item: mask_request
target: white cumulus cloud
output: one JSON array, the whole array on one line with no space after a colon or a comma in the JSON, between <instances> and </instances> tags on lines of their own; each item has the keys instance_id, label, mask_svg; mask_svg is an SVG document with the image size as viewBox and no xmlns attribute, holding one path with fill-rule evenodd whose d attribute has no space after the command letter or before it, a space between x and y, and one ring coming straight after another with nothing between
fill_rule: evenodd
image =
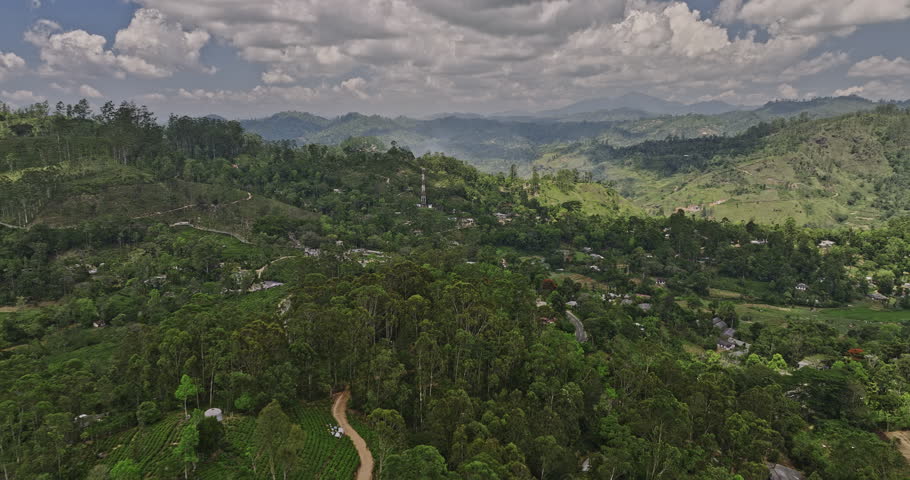
<instances>
[{"instance_id":1,"label":"white cumulus cloud","mask_svg":"<svg viewBox=\"0 0 910 480\"><path fill-rule=\"evenodd\" d=\"M773 32L807 33L822 32L843 33L852 31L859 25L898 21L910 19L910 3L905 0L750 0L739 5L735 17L746 22L767 27ZM729 7L735 2L726 1Z\"/></svg>"},{"instance_id":2,"label":"white cumulus cloud","mask_svg":"<svg viewBox=\"0 0 910 480\"><path fill-rule=\"evenodd\" d=\"M84 84L79 87L79 94L84 97L91 98L102 98L105 96L95 88L86 84Z\"/></svg>"},{"instance_id":3,"label":"white cumulus cloud","mask_svg":"<svg viewBox=\"0 0 910 480\"><path fill-rule=\"evenodd\" d=\"M90 33L81 29L66 31L56 22L44 19L35 23L24 35L26 41L38 47L40 57L43 62L38 73L49 76L79 76L90 77L106 73L122 79L127 74L143 77L162 78L171 76L177 71L183 69L193 69L214 73L214 68L200 65L200 50L209 41L210 35L202 30L185 31L179 23L171 23L158 11L147 9L139 9L135 13L129 25L116 33L112 49L107 48L107 40L104 36Z\"/></svg>"},{"instance_id":4,"label":"white cumulus cloud","mask_svg":"<svg viewBox=\"0 0 910 480\"><path fill-rule=\"evenodd\" d=\"M42 102L46 100L46 97L36 94L29 90L22 90L10 91L2 90L0 93L0 99L16 106L25 106L30 104Z\"/></svg>"},{"instance_id":5,"label":"white cumulus cloud","mask_svg":"<svg viewBox=\"0 0 910 480\"><path fill-rule=\"evenodd\" d=\"M6 53L0 52L0 80L3 80L7 76L25 70L26 62L19 56L13 53Z\"/></svg>"},{"instance_id":6,"label":"white cumulus cloud","mask_svg":"<svg viewBox=\"0 0 910 480\"><path fill-rule=\"evenodd\" d=\"M795 99L799 97L799 91L791 85L787 84L782 84L778 86L778 92L783 99Z\"/></svg>"},{"instance_id":7,"label":"white cumulus cloud","mask_svg":"<svg viewBox=\"0 0 910 480\"><path fill-rule=\"evenodd\" d=\"M121 65L125 70L136 75L152 77L167 77L172 75L178 70L184 68L201 70L211 73L215 72L214 68L202 66L200 62L200 51L209 41L210 35L203 30L185 31L181 23L169 22L161 12L153 9L138 9L128 27L117 32L113 48L118 52Z\"/></svg>"},{"instance_id":8,"label":"white cumulus cloud","mask_svg":"<svg viewBox=\"0 0 910 480\"><path fill-rule=\"evenodd\" d=\"M890 60L882 56L875 56L856 63L849 69L848 76L855 77L870 77L874 78L889 77L905 77L910 76L910 60L900 57Z\"/></svg>"}]
</instances>

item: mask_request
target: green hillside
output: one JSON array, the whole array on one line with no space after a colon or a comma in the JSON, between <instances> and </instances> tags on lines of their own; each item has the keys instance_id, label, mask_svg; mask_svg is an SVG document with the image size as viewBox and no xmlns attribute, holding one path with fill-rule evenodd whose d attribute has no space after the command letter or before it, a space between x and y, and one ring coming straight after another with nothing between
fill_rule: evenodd
<instances>
[{"instance_id":1,"label":"green hillside","mask_svg":"<svg viewBox=\"0 0 910 480\"><path fill-rule=\"evenodd\" d=\"M897 446L878 435L909 430L907 353L910 342L910 216L903 215L908 113L890 109L832 119L776 121L735 136L660 140L624 147L591 142L582 153L628 178L593 182L595 171L561 170L488 174L445 154L421 155L368 138L353 138L338 146L265 142L229 121L174 116L161 126L142 106L107 104L100 115L15 111L11 122L34 127L0 132L0 144L43 146L7 157L0 193L4 224L0 228L0 467L9 480L341 479L359 469L379 480L599 478L705 480L768 480L770 462L789 465L814 478L886 480L908 479L908 467ZM658 202L687 188L684 183L738 168L767 177L784 168L802 184L844 189L875 181L875 208L894 216L868 230L721 221L698 215L647 216L614 191L647 179L637 194ZM81 152L65 148L87 139ZM754 187L737 181L724 189Z\"/></svg>"},{"instance_id":2,"label":"green hillside","mask_svg":"<svg viewBox=\"0 0 910 480\"><path fill-rule=\"evenodd\" d=\"M540 193L535 197L544 205L554 207L573 208L572 203L577 204L577 208L585 215L614 216L640 215L645 212L641 209L634 205L614 191L598 183L582 183L572 184L564 188L556 182L543 182Z\"/></svg>"},{"instance_id":3,"label":"green hillside","mask_svg":"<svg viewBox=\"0 0 910 480\"><path fill-rule=\"evenodd\" d=\"M579 145L554 152L538 160L535 164L546 169L569 167L591 172L596 178L611 180L622 194L637 204L655 213L669 213L681 208L710 218L776 223L792 216L798 223L825 226L842 225L866 227L908 210L902 187L908 181L907 164L910 153L910 114L895 108L881 108L875 111L817 120L799 119L777 124L736 137L696 140L675 139L616 149L602 144Z\"/></svg>"}]
</instances>

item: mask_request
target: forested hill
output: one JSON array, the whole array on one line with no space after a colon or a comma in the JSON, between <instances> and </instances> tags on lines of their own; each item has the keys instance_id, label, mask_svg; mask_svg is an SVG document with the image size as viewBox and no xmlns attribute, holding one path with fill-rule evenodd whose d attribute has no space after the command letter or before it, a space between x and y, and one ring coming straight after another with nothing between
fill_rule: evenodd
<instances>
[{"instance_id":1,"label":"forested hill","mask_svg":"<svg viewBox=\"0 0 910 480\"><path fill-rule=\"evenodd\" d=\"M487 174L443 154L416 156L404 147L374 138L352 138L337 146L265 142L233 121L172 117L163 126L145 109L129 103L107 104L96 114L83 104L0 111L0 180L0 465L5 479L127 479L350 480L358 466L358 453L332 417L331 396L345 389L351 397L350 423L366 441L379 480L589 479L767 480L770 466L828 480L902 480L910 471L898 445L886 439L908 436L910 376L910 219L898 216L870 231L715 221L690 215L646 216L582 171Z\"/></svg>"},{"instance_id":2,"label":"forested hill","mask_svg":"<svg viewBox=\"0 0 910 480\"><path fill-rule=\"evenodd\" d=\"M910 158L910 112L889 104L872 111L814 120L804 117L762 123L737 136L716 136L693 139L675 137L618 148L607 142L587 142L555 149L536 163L542 169L570 166L591 173L595 179L610 181L625 196L651 211L671 212L681 208L712 218L771 223L794 217L798 223L819 226L869 226L908 211L907 185L910 180L907 163Z\"/></svg>"},{"instance_id":3,"label":"forested hill","mask_svg":"<svg viewBox=\"0 0 910 480\"><path fill-rule=\"evenodd\" d=\"M652 140L661 140L669 136L695 138L716 135L736 135L762 122L804 115L814 118L824 118L873 109L879 104L862 98L854 97L820 98L807 101L775 101L753 110L736 110L713 114L669 115L662 109L645 110L626 107L601 111L597 102L581 105L564 115L553 112L512 117L490 117L450 115L423 120L402 117L392 118L352 113L332 119L296 112L282 112L267 118L241 121L243 127L269 140L293 140L301 144L312 143L339 144L351 136L374 136L387 143L394 140L418 154L441 151L465 160L486 171L508 171L511 165L518 165L524 175L530 175L529 163L559 145L586 139L599 139L620 147ZM635 98L617 105L635 105Z\"/></svg>"}]
</instances>

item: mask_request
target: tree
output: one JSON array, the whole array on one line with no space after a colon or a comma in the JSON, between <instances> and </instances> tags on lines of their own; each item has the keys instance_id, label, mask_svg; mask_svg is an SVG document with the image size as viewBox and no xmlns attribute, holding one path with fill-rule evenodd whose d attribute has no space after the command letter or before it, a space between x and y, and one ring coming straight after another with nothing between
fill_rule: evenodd
<instances>
[{"instance_id":1,"label":"tree","mask_svg":"<svg viewBox=\"0 0 910 480\"><path fill-rule=\"evenodd\" d=\"M205 417L198 423L199 437L199 451L205 455L209 455L216 451L221 445L224 439L224 426L214 417Z\"/></svg>"},{"instance_id":2,"label":"tree","mask_svg":"<svg viewBox=\"0 0 910 480\"><path fill-rule=\"evenodd\" d=\"M428 445L418 445L399 454L390 456L387 461L385 478L399 480L445 480L450 477L445 460L436 448Z\"/></svg>"},{"instance_id":3,"label":"tree","mask_svg":"<svg viewBox=\"0 0 910 480\"><path fill-rule=\"evenodd\" d=\"M306 447L306 435L299 425L295 424L291 426L286 439L280 447L277 455L282 468L284 479L287 480L289 474L294 472Z\"/></svg>"},{"instance_id":4,"label":"tree","mask_svg":"<svg viewBox=\"0 0 910 480\"><path fill-rule=\"evenodd\" d=\"M85 480L114 480L110 473L111 468L104 464L100 464L94 466L89 472Z\"/></svg>"},{"instance_id":5,"label":"tree","mask_svg":"<svg viewBox=\"0 0 910 480\"><path fill-rule=\"evenodd\" d=\"M187 410L187 399L195 395L200 391L190 376L184 374L181 378L180 384L175 392L175 397L183 402L185 417L189 417Z\"/></svg>"},{"instance_id":6,"label":"tree","mask_svg":"<svg viewBox=\"0 0 910 480\"><path fill-rule=\"evenodd\" d=\"M136 412L136 417L139 424L145 426L155 423L161 418L161 414L155 402L151 401L145 401L140 404Z\"/></svg>"},{"instance_id":7,"label":"tree","mask_svg":"<svg viewBox=\"0 0 910 480\"><path fill-rule=\"evenodd\" d=\"M130 459L119 460L110 471L109 474L111 480L141 480L141 471L139 465L138 465Z\"/></svg>"},{"instance_id":8,"label":"tree","mask_svg":"<svg viewBox=\"0 0 910 480\"><path fill-rule=\"evenodd\" d=\"M254 435L254 440L257 449L256 458L265 457L273 480L276 478L280 448L288 437L291 427L290 419L283 411L278 400L274 400L263 408L257 419Z\"/></svg>"},{"instance_id":9,"label":"tree","mask_svg":"<svg viewBox=\"0 0 910 480\"><path fill-rule=\"evenodd\" d=\"M383 468L387 458L396 450L404 446L406 429L405 422L400 413L395 410L390 410L377 408L369 415L368 419L378 438L377 444L374 448L378 462L377 477L382 478Z\"/></svg>"},{"instance_id":10,"label":"tree","mask_svg":"<svg viewBox=\"0 0 910 480\"><path fill-rule=\"evenodd\" d=\"M197 449L199 445L199 431L197 427L198 421L198 410L195 412L194 417L181 431L178 443L174 450L175 455L181 460L184 466L184 477L188 479L188 466L192 463L194 472L196 464L199 460Z\"/></svg>"}]
</instances>

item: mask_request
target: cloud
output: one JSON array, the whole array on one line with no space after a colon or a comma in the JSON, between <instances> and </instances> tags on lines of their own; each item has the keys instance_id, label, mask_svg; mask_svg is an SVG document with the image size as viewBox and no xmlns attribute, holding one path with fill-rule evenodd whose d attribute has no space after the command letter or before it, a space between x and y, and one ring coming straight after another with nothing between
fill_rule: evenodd
<instances>
[{"instance_id":1,"label":"cloud","mask_svg":"<svg viewBox=\"0 0 910 480\"><path fill-rule=\"evenodd\" d=\"M171 76L177 71L183 69L193 69L214 73L214 68L200 65L200 50L209 41L210 35L203 30L184 31L180 23L169 23L160 12L148 9L139 9L135 13L128 27L117 32L112 50L107 49L107 40L104 36L90 33L84 30L64 31L60 25L53 21L44 19L37 21L24 35L25 40L39 48L39 54L43 63L38 71L45 76L69 76L90 77L107 74L123 79L128 73L139 77L162 78Z\"/></svg>"},{"instance_id":2,"label":"cloud","mask_svg":"<svg viewBox=\"0 0 910 480\"><path fill-rule=\"evenodd\" d=\"M241 103L247 103L274 102L278 103L287 102L293 103L308 102L318 97L318 90L301 86L283 87L261 85L249 90L214 90L196 89L190 90L181 88L176 91L176 98L189 101L204 103L220 103L224 102Z\"/></svg>"},{"instance_id":3,"label":"cloud","mask_svg":"<svg viewBox=\"0 0 910 480\"><path fill-rule=\"evenodd\" d=\"M781 96L781 98L786 99L794 99L799 97L799 93L797 89L792 86L788 84L782 84L778 86L778 92Z\"/></svg>"},{"instance_id":4,"label":"cloud","mask_svg":"<svg viewBox=\"0 0 910 480\"><path fill-rule=\"evenodd\" d=\"M790 81L809 76L815 75L847 63L850 57L844 52L826 52L821 55L812 59L802 61L783 70L779 78Z\"/></svg>"},{"instance_id":5,"label":"cloud","mask_svg":"<svg viewBox=\"0 0 910 480\"><path fill-rule=\"evenodd\" d=\"M294 78L282 70L278 70L272 70L262 73L261 76L262 81L267 84L287 84L295 82Z\"/></svg>"},{"instance_id":6,"label":"cloud","mask_svg":"<svg viewBox=\"0 0 910 480\"><path fill-rule=\"evenodd\" d=\"M26 90L20 90L9 92L3 89L0 93L0 98L16 106L24 106L45 101L46 97L34 94L32 91Z\"/></svg>"},{"instance_id":7,"label":"cloud","mask_svg":"<svg viewBox=\"0 0 910 480\"><path fill-rule=\"evenodd\" d=\"M338 86L334 87L334 92L341 92L343 91L352 93L362 100L367 100L370 96L364 90L367 82L363 78L355 77L356 78L351 78L344 81Z\"/></svg>"},{"instance_id":8,"label":"cloud","mask_svg":"<svg viewBox=\"0 0 910 480\"><path fill-rule=\"evenodd\" d=\"M910 83L902 82L898 80L892 81L873 80L864 84L836 90L833 95L837 96L858 95L873 100L894 100L910 98Z\"/></svg>"},{"instance_id":9,"label":"cloud","mask_svg":"<svg viewBox=\"0 0 910 480\"><path fill-rule=\"evenodd\" d=\"M719 22L724 23L730 23L734 22L742 6L743 0L721 0L712 17Z\"/></svg>"},{"instance_id":10,"label":"cloud","mask_svg":"<svg viewBox=\"0 0 910 480\"><path fill-rule=\"evenodd\" d=\"M135 100L137 100L141 103L160 103L165 101L169 98L165 95L160 93L148 93L135 97Z\"/></svg>"},{"instance_id":11,"label":"cloud","mask_svg":"<svg viewBox=\"0 0 910 480\"><path fill-rule=\"evenodd\" d=\"M185 31L180 23L169 23L161 12L153 9L138 9L128 27L117 32L113 48L119 53L120 63L125 70L136 75L159 78L171 76L178 70L185 68L214 73L216 69L200 65L200 51L209 41L210 35L203 30Z\"/></svg>"},{"instance_id":12,"label":"cloud","mask_svg":"<svg viewBox=\"0 0 910 480\"><path fill-rule=\"evenodd\" d=\"M79 87L79 94L84 97L91 98L103 98L104 96L103 94L93 87L86 84L84 84Z\"/></svg>"},{"instance_id":13,"label":"cloud","mask_svg":"<svg viewBox=\"0 0 910 480\"><path fill-rule=\"evenodd\" d=\"M910 60L900 57L890 60L882 56L875 56L859 62L852 66L848 72L848 76L853 77L870 77L872 78L910 76Z\"/></svg>"},{"instance_id":14,"label":"cloud","mask_svg":"<svg viewBox=\"0 0 910 480\"><path fill-rule=\"evenodd\" d=\"M295 102L351 105L364 100L396 106L415 105L432 110L435 104L482 109L543 108L584 97L640 90L689 101L723 92L729 101L758 102L781 95L777 87L831 70L850 61L846 52L825 52L809 57L832 35L845 33L855 25L904 18L903 3L878 0L723 0L707 15L680 1L656 0L339 0L193 0L131 0L150 13L136 16L126 30L135 30L134 46L118 37L113 48L121 72L162 77L181 70L204 70L199 52L210 40L235 48L240 58L261 68L260 85L250 89L186 88L184 97L172 89L166 95L194 102L230 101L239 105L290 98ZM142 44L145 37L169 44L153 47ZM743 23L758 26L754 31L741 28Z\"/></svg>"},{"instance_id":15,"label":"cloud","mask_svg":"<svg viewBox=\"0 0 910 480\"><path fill-rule=\"evenodd\" d=\"M67 94L72 92L73 91L72 87L62 85L56 82L52 82L48 85L55 90L57 90Z\"/></svg>"},{"instance_id":16,"label":"cloud","mask_svg":"<svg viewBox=\"0 0 910 480\"><path fill-rule=\"evenodd\" d=\"M813 33L824 32L842 34L851 32L859 25L898 21L910 19L910 2L903 0L750 0L738 6L735 18L751 24L767 27L772 33ZM727 8L733 8L737 2L726 0ZM723 13L729 17L730 13L726 9Z\"/></svg>"},{"instance_id":17,"label":"cloud","mask_svg":"<svg viewBox=\"0 0 910 480\"><path fill-rule=\"evenodd\" d=\"M19 56L13 53L6 53L0 52L0 80L2 80L8 76L25 70L26 62Z\"/></svg>"},{"instance_id":18,"label":"cloud","mask_svg":"<svg viewBox=\"0 0 910 480\"><path fill-rule=\"evenodd\" d=\"M25 40L39 48L39 55L43 63L39 69L39 73L46 75L77 74L90 71L104 71L110 73L119 73L118 60L113 53L105 49L106 39L100 35L94 35L82 30L63 32L61 26L55 22L48 20L39 20L24 35Z\"/></svg>"}]
</instances>

